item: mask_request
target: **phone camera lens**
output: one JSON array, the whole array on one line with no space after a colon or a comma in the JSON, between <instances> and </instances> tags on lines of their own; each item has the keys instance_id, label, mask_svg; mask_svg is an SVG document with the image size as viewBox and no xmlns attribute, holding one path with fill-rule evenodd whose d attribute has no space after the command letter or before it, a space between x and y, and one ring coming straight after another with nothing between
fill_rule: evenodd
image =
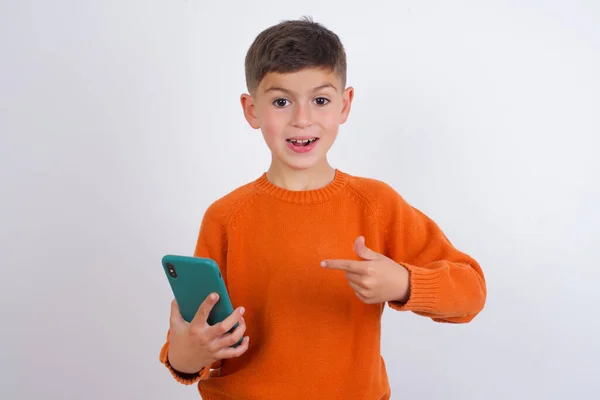
<instances>
[{"instance_id":1,"label":"phone camera lens","mask_svg":"<svg viewBox=\"0 0 600 400\"><path fill-rule=\"evenodd\" d=\"M171 263L167 263L166 265L169 275L176 279L177 275L175 268Z\"/></svg>"}]
</instances>

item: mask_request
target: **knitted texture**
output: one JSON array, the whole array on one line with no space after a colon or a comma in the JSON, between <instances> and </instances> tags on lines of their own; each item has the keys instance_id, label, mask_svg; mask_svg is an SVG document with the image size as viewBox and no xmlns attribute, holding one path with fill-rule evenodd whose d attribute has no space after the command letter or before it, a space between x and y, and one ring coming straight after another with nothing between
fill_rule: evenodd
<instances>
[{"instance_id":1,"label":"knitted texture","mask_svg":"<svg viewBox=\"0 0 600 400\"><path fill-rule=\"evenodd\" d=\"M358 177L336 170L335 179L324 188L307 191L291 191L273 185L265 175L237 189L211 204L204 216L194 256L212 258L219 264L234 305L246 307L245 317L250 343L248 351L239 358L224 360L204 370L194 378L184 379L170 368L175 378L183 384L196 383L204 400L244 399L248 400L327 399L390 399L390 389L385 364L380 352L381 317L385 304L366 304L360 301L349 285L344 272L324 269L319 265L322 259L345 259L360 260L353 251L353 243L358 236L365 236L367 247L392 259L410 271L410 298L404 305L391 300L388 304L393 310L413 312L439 322L464 323L471 321L483 308L486 298L485 280L480 267L474 259L453 247L436 223L408 203L388 185L378 180ZM169 367L166 357L169 344L168 336L159 359Z\"/></svg>"}]
</instances>

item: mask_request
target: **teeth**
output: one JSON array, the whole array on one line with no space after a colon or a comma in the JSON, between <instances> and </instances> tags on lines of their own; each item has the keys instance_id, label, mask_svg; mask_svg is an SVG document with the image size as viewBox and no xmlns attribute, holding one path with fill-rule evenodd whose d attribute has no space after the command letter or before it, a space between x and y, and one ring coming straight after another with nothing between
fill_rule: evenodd
<instances>
[{"instance_id":1,"label":"teeth","mask_svg":"<svg viewBox=\"0 0 600 400\"><path fill-rule=\"evenodd\" d=\"M292 143L302 144L311 143L317 140L315 139L317 138L311 138L313 139L309 139L299 140L289 139L288 141Z\"/></svg>"}]
</instances>

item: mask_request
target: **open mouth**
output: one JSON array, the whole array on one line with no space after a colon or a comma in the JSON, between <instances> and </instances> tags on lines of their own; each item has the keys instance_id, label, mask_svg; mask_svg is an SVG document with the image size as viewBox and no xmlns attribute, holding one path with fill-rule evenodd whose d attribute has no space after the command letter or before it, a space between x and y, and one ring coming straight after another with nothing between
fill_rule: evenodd
<instances>
[{"instance_id":1,"label":"open mouth","mask_svg":"<svg viewBox=\"0 0 600 400\"><path fill-rule=\"evenodd\" d=\"M319 139L317 138L311 138L309 139L287 139L287 142L293 145L294 146L301 147L305 147L310 145L314 143Z\"/></svg>"}]
</instances>

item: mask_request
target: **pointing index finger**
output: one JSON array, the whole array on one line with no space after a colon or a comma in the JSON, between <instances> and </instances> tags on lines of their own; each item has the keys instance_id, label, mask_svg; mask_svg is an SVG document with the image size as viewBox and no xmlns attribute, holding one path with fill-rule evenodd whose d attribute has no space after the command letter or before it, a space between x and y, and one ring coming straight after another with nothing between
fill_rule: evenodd
<instances>
[{"instance_id":1,"label":"pointing index finger","mask_svg":"<svg viewBox=\"0 0 600 400\"><path fill-rule=\"evenodd\" d=\"M357 261L349 260L339 260L333 259L335 260L325 260L321 262L321 266L328 269L332 269L344 271L349 272L356 273L358 274L362 272L361 262Z\"/></svg>"}]
</instances>

